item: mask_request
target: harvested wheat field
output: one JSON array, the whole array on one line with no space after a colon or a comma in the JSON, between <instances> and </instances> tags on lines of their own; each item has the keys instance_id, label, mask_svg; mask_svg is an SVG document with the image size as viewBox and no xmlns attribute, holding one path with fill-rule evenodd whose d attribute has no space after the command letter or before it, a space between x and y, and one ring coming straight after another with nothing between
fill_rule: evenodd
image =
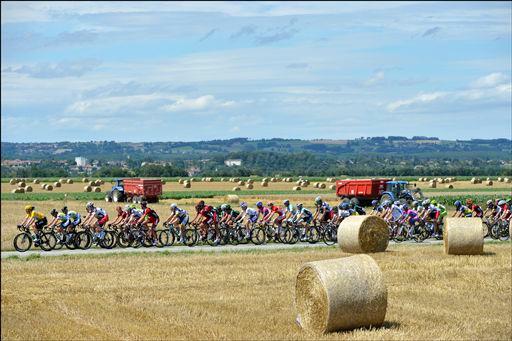
<instances>
[{"instance_id":1,"label":"harvested wheat field","mask_svg":"<svg viewBox=\"0 0 512 341\"><path fill-rule=\"evenodd\" d=\"M511 243L486 244L484 256L446 256L442 245L426 246L391 245L386 252L372 255L382 270L388 290L388 306L384 326L376 329L364 329L321 336L306 334L295 324L294 290L295 278L300 267L304 262L347 256L334 247L312 250L297 249L293 251L205 254L150 254L46 258L24 260L12 259L2 260L2 332L2 339L185 339L466 339L510 339L512 334L511 270Z\"/></svg>"}]
</instances>

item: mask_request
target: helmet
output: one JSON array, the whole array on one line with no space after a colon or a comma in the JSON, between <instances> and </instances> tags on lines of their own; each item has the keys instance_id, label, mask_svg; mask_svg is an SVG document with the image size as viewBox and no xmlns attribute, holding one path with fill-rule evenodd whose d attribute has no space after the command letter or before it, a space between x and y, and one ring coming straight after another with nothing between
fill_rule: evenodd
<instances>
[{"instance_id":1,"label":"helmet","mask_svg":"<svg viewBox=\"0 0 512 341\"><path fill-rule=\"evenodd\" d=\"M269 207L273 207L274 206L273 202L268 202L267 205Z\"/></svg>"},{"instance_id":2,"label":"helmet","mask_svg":"<svg viewBox=\"0 0 512 341\"><path fill-rule=\"evenodd\" d=\"M343 210L348 210L349 208L349 204L346 202L344 202L340 204L340 208Z\"/></svg>"},{"instance_id":3,"label":"helmet","mask_svg":"<svg viewBox=\"0 0 512 341\"><path fill-rule=\"evenodd\" d=\"M338 212L338 206L335 206L331 209L335 212Z\"/></svg>"},{"instance_id":4,"label":"helmet","mask_svg":"<svg viewBox=\"0 0 512 341\"><path fill-rule=\"evenodd\" d=\"M382 206L378 206L377 209L378 212L382 212L383 211L383 207Z\"/></svg>"},{"instance_id":5,"label":"helmet","mask_svg":"<svg viewBox=\"0 0 512 341\"><path fill-rule=\"evenodd\" d=\"M197 204L196 207L199 206L199 207L203 207L205 204L204 200L200 200Z\"/></svg>"},{"instance_id":6,"label":"helmet","mask_svg":"<svg viewBox=\"0 0 512 341\"><path fill-rule=\"evenodd\" d=\"M94 207L94 203L92 202L88 202L86 205L86 210L89 211L93 209Z\"/></svg>"},{"instance_id":7,"label":"helmet","mask_svg":"<svg viewBox=\"0 0 512 341\"><path fill-rule=\"evenodd\" d=\"M28 212L30 212L34 210L35 208L34 206L30 205L26 205L25 207L25 211Z\"/></svg>"},{"instance_id":8,"label":"helmet","mask_svg":"<svg viewBox=\"0 0 512 341\"><path fill-rule=\"evenodd\" d=\"M222 204L221 206L221 210L224 211L226 210L227 206L226 204Z\"/></svg>"},{"instance_id":9,"label":"helmet","mask_svg":"<svg viewBox=\"0 0 512 341\"><path fill-rule=\"evenodd\" d=\"M63 213L59 213L57 216L58 219L63 222L67 220L67 216Z\"/></svg>"},{"instance_id":10,"label":"helmet","mask_svg":"<svg viewBox=\"0 0 512 341\"><path fill-rule=\"evenodd\" d=\"M487 207L492 207L493 203L493 201L492 200L488 200L486 203Z\"/></svg>"},{"instance_id":11,"label":"helmet","mask_svg":"<svg viewBox=\"0 0 512 341\"><path fill-rule=\"evenodd\" d=\"M177 208L177 204L176 203L172 203L170 206L171 211L172 210L175 210Z\"/></svg>"},{"instance_id":12,"label":"helmet","mask_svg":"<svg viewBox=\"0 0 512 341\"><path fill-rule=\"evenodd\" d=\"M375 207L378 205L378 201L376 200L372 200L371 204L374 208Z\"/></svg>"},{"instance_id":13,"label":"helmet","mask_svg":"<svg viewBox=\"0 0 512 341\"><path fill-rule=\"evenodd\" d=\"M263 203L260 201L259 200L256 204L256 206L260 208L263 207Z\"/></svg>"},{"instance_id":14,"label":"helmet","mask_svg":"<svg viewBox=\"0 0 512 341\"><path fill-rule=\"evenodd\" d=\"M247 208L247 203L245 202L241 202L240 205L240 207L244 209Z\"/></svg>"},{"instance_id":15,"label":"helmet","mask_svg":"<svg viewBox=\"0 0 512 341\"><path fill-rule=\"evenodd\" d=\"M136 209L136 205L135 204L131 204L130 207L133 211L134 210Z\"/></svg>"},{"instance_id":16,"label":"helmet","mask_svg":"<svg viewBox=\"0 0 512 341\"><path fill-rule=\"evenodd\" d=\"M53 215L51 216L56 217L58 214L58 212L55 208L50 211L50 215Z\"/></svg>"},{"instance_id":17,"label":"helmet","mask_svg":"<svg viewBox=\"0 0 512 341\"><path fill-rule=\"evenodd\" d=\"M431 203L429 199L427 199L423 201L422 204L424 207L431 205L429 204Z\"/></svg>"},{"instance_id":18,"label":"helmet","mask_svg":"<svg viewBox=\"0 0 512 341\"><path fill-rule=\"evenodd\" d=\"M126 206L125 204L124 211L127 212L131 212L132 208L131 205L127 204Z\"/></svg>"},{"instance_id":19,"label":"helmet","mask_svg":"<svg viewBox=\"0 0 512 341\"><path fill-rule=\"evenodd\" d=\"M505 200L501 200L498 202L498 206L501 206L506 204L506 201Z\"/></svg>"},{"instance_id":20,"label":"helmet","mask_svg":"<svg viewBox=\"0 0 512 341\"><path fill-rule=\"evenodd\" d=\"M389 207L391 203L389 200L385 200L382 204L383 207Z\"/></svg>"},{"instance_id":21,"label":"helmet","mask_svg":"<svg viewBox=\"0 0 512 341\"><path fill-rule=\"evenodd\" d=\"M288 199L286 199L283 201L283 205L288 206L289 206L290 203Z\"/></svg>"},{"instance_id":22,"label":"helmet","mask_svg":"<svg viewBox=\"0 0 512 341\"><path fill-rule=\"evenodd\" d=\"M315 198L315 203L317 204L321 204L323 202L320 196L319 196Z\"/></svg>"},{"instance_id":23,"label":"helmet","mask_svg":"<svg viewBox=\"0 0 512 341\"><path fill-rule=\"evenodd\" d=\"M400 201L394 201L394 203L393 204L398 206L399 205L401 204Z\"/></svg>"},{"instance_id":24,"label":"helmet","mask_svg":"<svg viewBox=\"0 0 512 341\"><path fill-rule=\"evenodd\" d=\"M412 203L412 207L415 208L417 208L419 204L418 201L413 201Z\"/></svg>"},{"instance_id":25,"label":"helmet","mask_svg":"<svg viewBox=\"0 0 512 341\"><path fill-rule=\"evenodd\" d=\"M454 206L457 208L461 207L462 205L462 203L458 200L454 202Z\"/></svg>"},{"instance_id":26,"label":"helmet","mask_svg":"<svg viewBox=\"0 0 512 341\"><path fill-rule=\"evenodd\" d=\"M469 199L466 199L466 205L469 206L473 204L473 200L471 198L467 198Z\"/></svg>"},{"instance_id":27,"label":"helmet","mask_svg":"<svg viewBox=\"0 0 512 341\"><path fill-rule=\"evenodd\" d=\"M147 201L141 201L140 205L142 206L140 207L146 207L147 205Z\"/></svg>"},{"instance_id":28,"label":"helmet","mask_svg":"<svg viewBox=\"0 0 512 341\"><path fill-rule=\"evenodd\" d=\"M403 210L408 210L409 208L407 204L404 204L402 207Z\"/></svg>"},{"instance_id":29,"label":"helmet","mask_svg":"<svg viewBox=\"0 0 512 341\"><path fill-rule=\"evenodd\" d=\"M298 203L297 205L296 203L296 207L299 209L302 209L303 208L303 204L302 203Z\"/></svg>"},{"instance_id":30,"label":"helmet","mask_svg":"<svg viewBox=\"0 0 512 341\"><path fill-rule=\"evenodd\" d=\"M68 213L68 209L67 206L64 206L61 210L61 212L67 214Z\"/></svg>"},{"instance_id":31,"label":"helmet","mask_svg":"<svg viewBox=\"0 0 512 341\"><path fill-rule=\"evenodd\" d=\"M437 206L437 201L434 199L432 199L431 202L431 204L435 206L436 204Z\"/></svg>"},{"instance_id":32,"label":"helmet","mask_svg":"<svg viewBox=\"0 0 512 341\"><path fill-rule=\"evenodd\" d=\"M227 211L231 210L231 206L228 204L224 205L226 206L225 209L225 210L229 210Z\"/></svg>"}]
</instances>

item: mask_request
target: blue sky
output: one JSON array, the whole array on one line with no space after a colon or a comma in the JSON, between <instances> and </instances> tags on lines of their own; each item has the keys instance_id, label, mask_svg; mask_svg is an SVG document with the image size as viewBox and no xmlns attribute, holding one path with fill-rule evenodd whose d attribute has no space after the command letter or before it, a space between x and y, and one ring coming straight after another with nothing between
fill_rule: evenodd
<instances>
[{"instance_id":1,"label":"blue sky","mask_svg":"<svg viewBox=\"0 0 512 341\"><path fill-rule=\"evenodd\" d=\"M1 6L1 141L21 142L110 140L123 141L190 141L239 137L260 138L354 138L364 136L423 135L454 139L511 137L511 67L512 15L511 2L50 2L4 2Z\"/></svg>"}]
</instances>

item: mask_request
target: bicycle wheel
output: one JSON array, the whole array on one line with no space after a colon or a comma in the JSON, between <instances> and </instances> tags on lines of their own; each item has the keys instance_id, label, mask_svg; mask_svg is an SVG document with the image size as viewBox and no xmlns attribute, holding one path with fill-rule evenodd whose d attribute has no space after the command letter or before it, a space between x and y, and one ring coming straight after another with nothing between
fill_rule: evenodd
<instances>
[{"instance_id":1,"label":"bicycle wheel","mask_svg":"<svg viewBox=\"0 0 512 341\"><path fill-rule=\"evenodd\" d=\"M407 229L403 227L400 227L397 233L394 237L395 242L399 243L405 241L407 238Z\"/></svg>"},{"instance_id":2,"label":"bicycle wheel","mask_svg":"<svg viewBox=\"0 0 512 341\"><path fill-rule=\"evenodd\" d=\"M191 247L197 244L198 243L199 235L198 231L195 229L186 229L184 239L185 237L185 245Z\"/></svg>"},{"instance_id":3,"label":"bicycle wheel","mask_svg":"<svg viewBox=\"0 0 512 341\"><path fill-rule=\"evenodd\" d=\"M99 243L100 247L107 249L112 249L114 246L116 242L116 239L114 233L111 231L104 231L105 234L103 238Z\"/></svg>"},{"instance_id":4,"label":"bicycle wheel","mask_svg":"<svg viewBox=\"0 0 512 341\"><path fill-rule=\"evenodd\" d=\"M53 233L49 232L45 232L44 234L43 232L40 238L41 242L40 244L40 248L45 251L50 251L54 249L56 244L56 239Z\"/></svg>"},{"instance_id":5,"label":"bicycle wheel","mask_svg":"<svg viewBox=\"0 0 512 341\"><path fill-rule=\"evenodd\" d=\"M316 243L319 241L320 237L319 229L315 226L311 226L307 228L306 229L306 237L308 242L312 244Z\"/></svg>"},{"instance_id":6,"label":"bicycle wheel","mask_svg":"<svg viewBox=\"0 0 512 341\"><path fill-rule=\"evenodd\" d=\"M22 232L15 236L13 243L14 248L19 252L24 252L30 249L30 248L32 244L32 238L30 234L26 232Z\"/></svg>"},{"instance_id":7,"label":"bicycle wheel","mask_svg":"<svg viewBox=\"0 0 512 341\"><path fill-rule=\"evenodd\" d=\"M130 234L128 231L122 231L118 233L117 238L117 245L122 248L126 248L130 246L131 243Z\"/></svg>"},{"instance_id":8,"label":"bicycle wheel","mask_svg":"<svg viewBox=\"0 0 512 341\"><path fill-rule=\"evenodd\" d=\"M251 242L256 245L260 245L266 242L266 233L264 229L260 227L259 227L252 229L250 236Z\"/></svg>"},{"instance_id":9,"label":"bicycle wheel","mask_svg":"<svg viewBox=\"0 0 512 341\"><path fill-rule=\"evenodd\" d=\"M217 234L215 230L213 229L209 229L207 233L207 242L210 246L214 246L215 242L217 238Z\"/></svg>"},{"instance_id":10,"label":"bicycle wheel","mask_svg":"<svg viewBox=\"0 0 512 341\"><path fill-rule=\"evenodd\" d=\"M75 242L75 246L80 249L83 250L87 249L91 244L90 235L84 231L81 231L76 234L74 242Z\"/></svg>"},{"instance_id":11,"label":"bicycle wheel","mask_svg":"<svg viewBox=\"0 0 512 341\"><path fill-rule=\"evenodd\" d=\"M61 233L57 232L52 232L54 235L56 239L56 244L54 248L54 250L61 250L64 245L63 240L64 236Z\"/></svg>"},{"instance_id":12,"label":"bicycle wheel","mask_svg":"<svg viewBox=\"0 0 512 341\"><path fill-rule=\"evenodd\" d=\"M498 237L501 241L505 241L509 239L509 230L508 223L504 221L500 225L499 223L498 233Z\"/></svg>"},{"instance_id":13,"label":"bicycle wheel","mask_svg":"<svg viewBox=\"0 0 512 341\"><path fill-rule=\"evenodd\" d=\"M76 235L73 235L69 237L69 240L67 240L68 236L66 235L64 236L65 240L65 245L68 249L73 250L77 248L75 239L76 237Z\"/></svg>"},{"instance_id":14,"label":"bicycle wheel","mask_svg":"<svg viewBox=\"0 0 512 341\"><path fill-rule=\"evenodd\" d=\"M221 245L225 245L231 242L232 239L234 239L234 236L232 236L232 230L225 227L221 227L220 229L219 227L220 237L220 243Z\"/></svg>"},{"instance_id":15,"label":"bicycle wheel","mask_svg":"<svg viewBox=\"0 0 512 341\"><path fill-rule=\"evenodd\" d=\"M157 230L158 242L157 247L169 246L173 245L175 241L175 237L174 233L168 230L159 230L158 232Z\"/></svg>"},{"instance_id":16,"label":"bicycle wheel","mask_svg":"<svg viewBox=\"0 0 512 341\"><path fill-rule=\"evenodd\" d=\"M337 232L335 228L330 226L327 226L323 232L322 237L323 240L326 245L334 245L337 241Z\"/></svg>"}]
</instances>

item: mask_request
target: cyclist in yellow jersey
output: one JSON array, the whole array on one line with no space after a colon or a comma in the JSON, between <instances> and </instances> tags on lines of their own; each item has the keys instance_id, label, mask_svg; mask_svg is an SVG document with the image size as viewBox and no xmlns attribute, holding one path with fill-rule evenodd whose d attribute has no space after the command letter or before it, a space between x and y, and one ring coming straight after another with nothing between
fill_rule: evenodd
<instances>
[{"instance_id":1,"label":"cyclist in yellow jersey","mask_svg":"<svg viewBox=\"0 0 512 341\"><path fill-rule=\"evenodd\" d=\"M26 205L25 208L26 216L23 221L22 220L21 226L28 227L33 227L33 231L36 232L36 230L41 230L48 222L46 217L41 213L35 211L35 207L31 205Z\"/></svg>"}]
</instances>

